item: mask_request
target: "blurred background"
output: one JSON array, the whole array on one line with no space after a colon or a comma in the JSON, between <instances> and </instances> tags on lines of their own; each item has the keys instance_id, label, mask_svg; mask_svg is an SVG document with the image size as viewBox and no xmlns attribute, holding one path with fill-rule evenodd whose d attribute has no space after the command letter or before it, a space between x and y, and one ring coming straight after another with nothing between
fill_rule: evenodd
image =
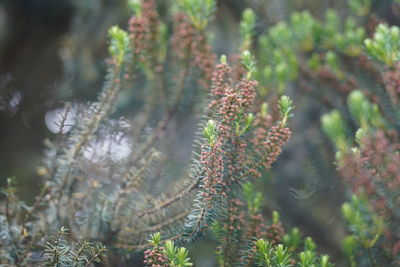
<instances>
[{"instance_id":1,"label":"blurred background","mask_svg":"<svg viewBox=\"0 0 400 267\"><path fill-rule=\"evenodd\" d=\"M21 198L30 202L38 191L41 182L35 171L41 163L45 138L53 138L51 119L46 119L66 101L82 102L93 101L101 88L105 71L105 59L107 55L106 31L110 26L116 24L126 27L130 13L125 0L0 0L0 186L4 185L6 177L14 176L18 179ZM294 86L290 90L296 106L295 117L292 122L292 139L270 173L259 183L267 200L265 214L270 214L272 210L278 210L286 227L298 226L305 235L312 236L322 252L331 254L336 262L341 263L340 241L346 232L340 214L340 206L349 196L335 170L333 159L334 152L320 128L320 116L330 109L311 97L299 93ZM214 51L219 54L233 53L238 42L238 25L243 9L252 6L258 17L257 33L261 34L278 21L285 20L293 10L308 10L317 17L322 19L326 9L334 8L344 17L348 13L347 0L220 0L212 27L215 33L213 37ZM211 266L214 247L205 242L194 245L201 251L191 255L200 266ZM378 0L373 3L374 12L389 21L393 20L389 7L391 1ZM135 101L141 101L131 94L128 101L117 108L120 115L129 114L135 110ZM190 140L183 143L182 153L173 153L175 162L186 162L191 146ZM159 1L162 16L169 1ZM189 131L187 136L192 137L193 133Z\"/></svg>"}]
</instances>

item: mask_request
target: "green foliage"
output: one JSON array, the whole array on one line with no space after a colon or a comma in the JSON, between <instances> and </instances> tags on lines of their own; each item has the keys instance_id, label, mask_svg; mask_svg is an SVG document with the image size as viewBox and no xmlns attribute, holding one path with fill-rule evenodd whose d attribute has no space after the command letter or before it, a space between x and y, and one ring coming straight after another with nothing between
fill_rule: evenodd
<instances>
[{"instance_id":1,"label":"green foliage","mask_svg":"<svg viewBox=\"0 0 400 267\"><path fill-rule=\"evenodd\" d=\"M285 125L287 122L288 118L292 117L293 116L292 112L294 108L293 103L293 102L289 97L284 95L284 96L281 97L279 101L279 108L282 119L282 123Z\"/></svg>"},{"instance_id":2,"label":"green foliage","mask_svg":"<svg viewBox=\"0 0 400 267\"><path fill-rule=\"evenodd\" d=\"M204 30L208 23L215 10L216 6L215 0L206 0L202 1L198 0L179 0L182 8L189 17L196 29L201 30L199 31Z\"/></svg>"},{"instance_id":3,"label":"green foliage","mask_svg":"<svg viewBox=\"0 0 400 267\"><path fill-rule=\"evenodd\" d=\"M315 251L317 247L315 243L314 242L311 237L307 237L306 239L305 237L304 244L304 250L307 251L307 250L311 251Z\"/></svg>"},{"instance_id":4,"label":"green foliage","mask_svg":"<svg viewBox=\"0 0 400 267\"><path fill-rule=\"evenodd\" d=\"M110 44L109 47L109 52L111 56L115 59L118 65L121 65L123 60L129 49L129 43L130 45L128 34L117 26L114 26L109 29Z\"/></svg>"},{"instance_id":5,"label":"green foliage","mask_svg":"<svg viewBox=\"0 0 400 267\"><path fill-rule=\"evenodd\" d=\"M285 22L279 22L270 29L268 33L268 37L266 38L269 38L271 43L274 47L278 47L282 46L285 50L289 50L291 48L293 36L293 32L291 30L290 26ZM263 44L267 44L267 40L269 39L260 39Z\"/></svg>"},{"instance_id":6,"label":"green foliage","mask_svg":"<svg viewBox=\"0 0 400 267\"><path fill-rule=\"evenodd\" d=\"M361 138L367 134L371 127L378 128L384 126L384 121L376 104L371 104L362 92L358 90L353 90L349 95L347 101L348 109L354 120L360 128L355 135L356 142L360 142ZM349 148L349 141L346 134L347 130L346 123L339 111L333 109L329 114L325 114L321 119L322 127L325 132L339 151L347 151Z\"/></svg>"},{"instance_id":7,"label":"green foliage","mask_svg":"<svg viewBox=\"0 0 400 267\"><path fill-rule=\"evenodd\" d=\"M364 40L366 36L365 30L361 27L359 27L354 19L348 18L345 23L343 33L336 36L335 41L338 49L345 54L354 57L360 56L364 50L363 45Z\"/></svg>"},{"instance_id":8,"label":"green foliage","mask_svg":"<svg viewBox=\"0 0 400 267\"><path fill-rule=\"evenodd\" d=\"M321 255L319 259L319 263L320 267L331 267L336 266L328 260L330 260L330 257L327 255Z\"/></svg>"},{"instance_id":9,"label":"green foliage","mask_svg":"<svg viewBox=\"0 0 400 267\"><path fill-rule=\"evenodd\" d=\"M316 34L320 40L321 39L323 48L329 50L337 50L349 56L354 57L361 55L363 51L363 44L365 36L365 30L357 24L356 20L351 17L345 19L344 23L340 23L339 17L336 11L332 10L328 10L326 14L326 18L324 23L320 25L318 30L316 30Z\"/></svg>"},{"instance_id":10,"label":"green foliage","mask_svg":"<svg viewBox=\"0 0 400 267\"><path fill-rule=\"evenodd\" d=\"M242 135L251 129L251 127L255 119L255 117L253 113L249 113L245 116L244 121L244 125L242 126L241 127L240 123L236 123L236 132L237 136L241 136Z\"/></svg>"},{"instance_id":11,"label":"green foliage","mask_svg":"<svg viewBox=\"0 0 400 267\"><path fill-rule=\"evenodd\" d=\"M400 50L400 29L396 26L389 27L388 25L384 24L379 24L376 30L372 39L369 38L365 40L365 45L370 56L371 56L381 61L389 67L393 67L395 63L399 62Z\"/></svg>"},{"instance_id":12,"label":"green foliage","mask_svg":"<svg viewBox=\"0 0 400 267\"><path fill-rule=\"evenodd\" d=\"M348 235L343 241L342 244L342 248L348 258L349 261L352 267L354 266L358 266L356 264L356 257L358 249L358 241L356 237L352 235Z\"/></svg>"},{"instance_id":13,"label":"green foliage","mask_svg":"<svg viewBox=\"0 0 400 267\"><path fill-rule=\"evenodd\" d=\"M260 113L262 117L264 117L268 115L268 103L264 102L263 104L262 102L261 109Z\"/></svg>"},{"instance_id":14,"label":"green foliage","mask_svg":"<svg viewBox=\"0 0 400 267\"><path fill-rule=\"evenodd\" d=\"M294 12L291 16L289 22L280 22L270 28L266 34L262 35L259 39L259 71L258 75L260 79L266 86L266 93L273 91L283 94L288 83L294 81L298 78L302 59L298 54L305 53L308 63L313 70L320 70L322 65L320 53L322 49L328 49L325 59L327 64L338 77L343 79L346 75L341 69L339 57L335 54L338 52L354 57L360 56L363 51L363 43L365 36L365 30L357 25L356 21L352 18L348 18L342 24L336 11L328 10L326 16L325 22L322 23L317 20L308 12ZM312 57L308 58L308 52L319 52L317 53L311 53Z\"/></svg>"},{"instance_id":15,"label":"green foliage","mask_svg":"<svg viewBox=\"0 0 400 267\"><path fill-rule=\"evenodd\" d=\"M265 225L263 217L261 213L261 206L263 203L263 197L261 192L257 191L253 183L247 182L242 187L243 198L245 201L245 206L239 199L235 199L228 203L229 207L228 209L229 213L218 222L213 224L213 232L218 241L218 246L216 252L218 264L222 267L237 266L265 266L257 263L266 257L260 253L256 253L257 242L263 242L268 236L271 247L280 243L283 233L282 225L279 220L279 214L274 211L272 221L270 225ZM285 255L281 248L277 248L277 260L283 262ZM261 240L256 242L257 238Z\"/></svg>"},{"instance_id":16,"label":"green foliage","mask_svg":"<svg viewBox=\"0 0 400 267\"><path fill-rule=\"evenodd\" d=\"M373 214L369 208L367 201L365 197L361 195L353 195L350 203L344 203L342 206L342 212L343 216L349 225L351 230L358 241L361 244L367 249L372 248L381 235L383 230L383 223L382 219L378 216Z\"/></svg>"},{"instance_id":17,"label":"green foliage","mask_svg":"<svg viewBox=\"0 0 400 267\"><path fill-rule=\"evenodd\" d=\"M141 16L142 10L141 0L129 0L128 3L129 6L132 10L135 15L140 16Z\"/></svg>"},{"instance_id":18,"label":"green foliage","mask_svg":"<svg viewBox=\"0 0 400 267\"><path fill-rule=\"evenodd\" d=\"M157 233L151 234L150 237L149 243L154 247L158 247L160 244L161 239L161 235L158 231Z\"/></svg>"},{"instance_id":19,"label":"green foliage","mask_svg":"<svg viewBox=\"0 0 400 267\"><path fill-rule=\"evenodd\" d=\"M262 83L265 84L267 90L266 93L270 93L275 89L279 94L283 94L287 83L297 77L297 73L298 63L296 55L293 49L293 34L287 23L283 22L278 23L269 30L268 34L262 35L259 39L260 52L259 55L259 68L258 76Z\"/></svg>"},{"instance_id":20,"label":"green foliage","mask_svg":"<svg viewBox=\"0 0 400 267\"><path fill-rule=\"evenodd\" d=\"M259 213L260 209L263 199L261 192L256 191L253 184L249 183L245 183L243 186L243 192L244 198L246 201L248 210L250 215L255 215ZM278 223L279 221L279 217L277 221L273 223Z\"/></svg>"},{"instance_id":21,"label":"green foliage","mask_svg":"<svg viewBox=\"0 0 400 267\"><path fill-rule=\"evenodd\" d=\"M367 130L370 126L378 127L382 126L383 120L380 114L378 106L375 104L371 104L365 96L359 90L354 90L349 94L347 103L350 112L356 122L362 129Z\"/></svg>"},{"instance_id":22,"label":"green foliage","mask_svg":"<svg viewBox=\"0 0 400 267\"><path fill-rule=\"evenodd\" d=\"M256 67L256 62L254 56L247 50L246 50L242 52L242 56L241 57L242 63L244 66L247 72L247 79L250 79L255 76L254 75L257 70Z\"/></svg>"},{"instance_id":23,"label":"green foliage","mask_svg":"<svg viewBox=\"0 0 400 267\"><path fill-rule=\"evenodd\" d=\"M260 94L282 95L289 84L295 84L294 88L308 93L336 109L321 118L322 128L338 151L336 156L339 173L352 185L353 192L359 196L361 190L365 190L368 196L369 214L359 213L359 225L378 225L380 230L386 233L378 238L376 234L356 246L353 241L361 238L347 238L345 242L347 247L346 252L352 265L358 264L362 266L391 263L398 264L399 260L389 254L398 254L399 241L397 237L392 240L387 236L399 236L398 231L393 228L399 221L397 204L393 201L398 195L393 183L387 182L395 180L397 170L389 158L398 158L391 150L399 144L397 138L400 118L398 84L399 29L395 26L390 27L383 23L378 26L373 37L365 40L368 24L365 18L370 16L372 1L354 0L347 2L353 14L341 19L336 11L328 9L324 21L319 21L306 12L291 14L289 22L280 22L270 28L258 39L258 77L264 87ZM301 238L287 233L282 240L292 253L298 248ZM300 255L300 263L306 266L315 265L317 261L310 248ZM387 67L381 68L370 60L371 57L384 63ZM388 219L387 223L382 224L379 220L382 216ZM347 136L355 134L356 144ZM354 124L348 123L349 114L354 120ZM370 244L370 248L366 250L366 244ZM320 262L327 261L321 257ZM394 10L399 6L393 5Z\"/></svg>"},{"instance_id":24,"label":"green foliage","mask_svg":"<svg viewBox=\"0 0 400 267\"><path fill-rule=\"evenodd\" d=\"M309 267L313 266L318 267L331 267L335 266L329 261L329 256L325 255L322 255L318 257L315 251L316 247L314 243L311 247L311 243L313 242L310 238L306 238L306 249L298 254L298 259L292 255L287 248L286 248L281 244L277 245L273 245L265 239L260 239L256 241L257 252L256 257L256 266L264 266L269 267L276 266L283 267L296 266Z\"/></svg>"},{"instance_id":25,"label":"green foliage","mask_svg":"<svg viewBox=\"0 0 400 267\"><path fill-rule=\"evenodd\" d=\"M226 55L221 55L220 58L220 63L223 64L227 64L227 59Z\"/></svg>"},{"instance_id":26,"label":"green foliage","mask_svg":"<svg viewBox=\"0 0 400 267\"><path fill-rule=\"evenodd\" d=\"M292 228L291 231L283 236L283 243L291 252L295 251L299 248L302 241L301 234L299 229L295 227L296 228Z\"/></svg>"},{"instance_id":27,"label":"green foliage","mask_svg":"<svg viewBox=\"0 0 400 267\"><path fill-rule=\"evenodd\" d=\"M246 247L241 253L230 256L237 257L230 263L226 262L225 255L221 253L221 246L217 251L218 261L220 266L250 266L281 267L299 266L308 267L314 266L317 267L331 267L335 266L329 260L329 256L325 255L318 256L316 252L316 246L310 237L304 241L305 247L296 257L289 249L282 244L276 244L264 238L261 238L250 241L250 246ZM150 240L152 247L146 253L146 258L145 263L152 266L167 266L176 267L193 266L188 257L188 251L184 248L177 248L172 240L168 240L161 244L156 241ZM224 227L220 224L215 224L213 227L216 234L221 238L230 238L223 235ZM162 262L163 254L168 262ZM159 233L153 235L153 240L156 235L159 241ZM248 187L245 191L249 191Z\"/></svg>"},{"instance_id":28,"label":"green foliage","mask_svg":"<svg viewBox=\"0 0 400 267\"><path fill-rule=\"evenodd\" d=\"M336 41L339 35L341 27L341 22L339 17L336 11L332 9L328 9L326 12L325 16L325 20L321 26L320 27L318 31L321 38L322 47L329 50L334 48L336 45Z\"/></svg>"},{"instance_id":29,"label":"green foliage","mask_svg":"<svg viewBox=\"0 0 400 267\"><path fill-rule=\"evenodd\" d=\"M385 128L389 125L385 121L377 104L372 104L360 90L354 90L348 96L347 103L349 112L359 128L355 134L356 146L348 150L342 150L338 157L338 169L345 178L353 184L354 194L350 203L343 204L342 213L349 226L350 234L343 242L343 249L349 260L351 266L363 265L373 266L378 263L385 264L397 264L396 260L391 257L386 246L391 246L391 241L387 240L387 233L397 231L392 228L398 219L395 213L389 216L386 210L396 206L391 200L393 195L397 195L390 186L385 185L381 177L391 180L391 175L386 172L391 164L391 157L394 161L398 152L392 153L392 146L397 146L396 139L392 141L385 136ZM332 121L341 114L337 110L323 117L323 126L329 136L333 139L340 139L341 132L335 133L335 122L328 123L328 115ZM337 119L344 125L343 118ZM339 147L340 142L336 141L336 146ZM385 203L390 203L387 207Z\"/></svg>"},{"instance_id":30,"label":"green foliage","mask_svg":"<svg viewBox=\"0 0 400 267\"><path fill-rule=\"evenodd\" d=\"M321 66L322 66L322 62L319 54L317 53L313 53L311 57L308 60L308 65L313 71L317 71L320 70Z\"/></svg>"},{"instance_id":31,"label":"green foliage","mask_svg":"<svg viewBox=\"0 0 400 267\"><path fill-rule=\"evenodd\" d=\"M317 26L318 28L318 23L312 15L309 12L305 11L300 13L296 12L293 13L290 18L291 28L293 32L293 38L292 43L294 40L299 47L301 51L306 52L311 51L315 46L315 33Z\"/></svg>"},{"instance_id":32,"label":"green foliage","mask_svg":"<svg viewBox=\"0 0 400 267\"><path fill-rule=\"evenodd\" d=\"M285 267L292 266L290 260L291 254L281 244L274 246L265 239L260 239L256 241L257 251L256 261L257 266L268 266L266 267L274 266Z\"/></svg>"},{"instance_id":33,"label":"green foliage","mask_svg":"<svg viewBox=\"0 0 400 267\"><path fill-rule=\"evenodd\" d=\"M213 146L216 139L216 124L214 120L208 120L208 121L203 131L204 136L207 140L209 145L212 146Z\"/></svg>"},{"instance_id":34,"label":"green foliage","mask_svg":"<svg viewBox=\"0 0 400 267\"><path fill-rule=\"evenodd\" d=\"M342 206L342 214L349 226L351 233L352 234L346 237L343 243L343 249L349 260L352 266L356 266L357 252L361 251L363 255L364 259L368 259L370 265L374 265L375 261L371 256L372 251L381 238L384 230L384 222L382 218L372 212L364 195L360 194L361 195L353 195L350 203L344 203Z\"/></svg>"},{"instance_id":35,"label":"green foliage","mask_svg":"<svg viewBox=\"0 0 400 267\"><path fill-rule=\"evenodd\" d=\"M170 266L173 267L180 267L191 266L194 264L190 263L190 258L188 258L188 251L187 249L183 247L177 248L172 240L167 240L164 245L165 249L165 254L169 261Z\"/></svg>"},{"instance_id":36,"label":"green foliage","mask_svg":"<svg viewBox=\"0 0 400 267\"><path fill-rule=\"evenodd\" d=\"M253 11L254 10L247 8L249 9L245 9L242 15L242 19L240 23L240 32L241 42L240 47L242 51L248 50L251 48L252 40L254 36L254 30L256 23L256 17Z\"/></svg>"},{"instance_id":37,"label":"green foliage","mask_svg":"<svg viewBox=\"0 0 400 267\"><path fill-rule=\"evenodd\" d=\"M327 65L332 71L334 73L339 77L343 77L344 75L342 71L341 71L339 59L335 52L331 51L329 51L326 53L325 60Z\"/></svg>"},{"instance_id":38,"label":"green foliage","mask_svg":"<svg viewBox=\"0 0 400 267\"><path fill-rule=\"evenodd\" d=\"M367 122L367 121L370 116L371 110L372 109L371 105L364 95L359 91L352 91L349 96L348 98L348 102L349 110L352 115L357 123L362 126L368 123Z\"/></svg>"},{"instance_id":39,"label":"green foliage","mask_svg":"<svg viewBox=\"0 0 400 267\"><path fill-rule=\"evenodd\" d=\"M307 250L309 251L304 251L299 254L300 261L299 266L304 267L308 266L312 266L316 265L316 257L315 252L311 251Z\"/></svg>"},{"instance_id":40,"label":"green foliage","mask_svg":"<svg viewBox=\"0 0 400 267\"><path fill-rule=\"evenodd\" d=\"M349 0L349 6L352 12L360 17L365 16L370 13L371 6L372 4L372 0Z\"/></svg>"},{"instance_id":41,"label":"green foliage","mask_svg":"<svg viewBox=\"0 0 400 267\"><path fill-rule=\"evenodd\" d=\"M172 267L180 267L193 266L188 255L189 251L183 247L177 247L174 242L175 241L167 240L165 242L161 242L161 235L158 231L157 233L151 235L149 242L151 246L150 249L145 252L145 259L144 263L149 266Z\"/></svg>"},{"instance_id":42,"label":"green foliage","mask_svg":"<svg viewBox=\"0 0 400 267\"><path fill-rule=\"evenodd\" d=\"M327 135L328 135L332 142L339 150L343 151L347 151L348 147L348 144L346 134L346 128L345 123L339 111L335 110L334 110L329 113L322 116L321 120L322 126L322 128Z\"/></svg>"}]
</instances>

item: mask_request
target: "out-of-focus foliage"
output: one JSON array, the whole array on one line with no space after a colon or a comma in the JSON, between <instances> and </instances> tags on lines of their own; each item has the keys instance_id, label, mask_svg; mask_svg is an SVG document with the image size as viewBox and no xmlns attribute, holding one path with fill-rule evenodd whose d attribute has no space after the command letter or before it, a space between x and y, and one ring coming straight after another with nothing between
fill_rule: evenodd
<instances>
[{"instance_id":1,"label":"out-of-focus foliage","mask_svg":"<svg viewBox=\"0 0 400 267\"><path fill-rule=\"evenodd\" d=\"M372 0L349 0L349 7L353 13L359 16L365 16L369 14L371 9L372 4Z\"/></svg>"},{"instance_id":2,"label":"out-of-focus foliage","mask_svg":"<svg viewBox=\"0 0 400 267\"><path fill-rule=\"evenodd\" d=\"M394 164L398 158L398 139L387 120L382 117L377 104L371 104L362 92L355 90L349 94L347 102L349 111L354 121L359 128L356 132L354 138L345 138L346 134L343 128L333 128L333 124L345 125L345 120L337 110L333 111L329 115L325 115L322 120L322 125L334 144L338 148L337 159L338 169L342 175L352 185L354 193L351 203L345 203L342 207L343 216L348 223L352 234L344 240L344 249L352 265L361 264L391 264L395 266L398 262L399 233L398 228L399 218L396 211L397 205L395 201L398 197L398 177L397 168ZM341 140L346 139L345 146Z\"/></svg>"},{"instance_id":3,"label":"out-of-focus foliage","mask_svg":"<svg viewBox=\"0 0 400 267\"><path fill-rule=\"evenodd\" d=\"M182 0L177 2L144 0L115 3L103 14L100 2L76 2L78 14L60 52L67 76L88 89L107 68L106 80L97 102L85 104L67 103L57 114L54 141L48 141L44 166L37 169L44 181L41 191L33 204L29 205L19 200L12 178L4 191L0 220L0 263L13 265L36 264L83 266L101 260L103 265L129 264L137 251L145 251L145 264L152 266L191 266L188 249L176 246L183 242L191 243L213 231L217 245L216 260L220 266L331 266L328 255L317 255L316 245L311 238L304 238L296 226L284 234L283 224L311 225L313 238L326 238L336 247L341 234L333 235L325 229L341 229L332 207L339 211L341 196L337 191L346 191L350 197L341 209L348 233L342 242L342 251L351 266L396 266L400 264L399 166L400 93L399 58L399 2L362 0L336 1L329 10L327 1L268 1L269 13L260 8L248 9L245 1ZM284 185L284 191L269 188L268 203L275 208L284 207L295 198L295 208L273 212L270 221L262 215L271 213L264 204L262 194L254 189L257 177L265 176L289 137L288 120L292 116L294 104L298 108L294 123L296 134L278 166L268 174ZM209 39L219 42L231 32L213 36L213 31L224 27L213 22L214 17L221 23L221 14L239 18L237 36L223 40L237 53L221 56L218 64ZM127 32L116 26L109 29L109 58L105 64L97 66L94 51L106 50L102 41L116 8L131 16ZM308 184L308 174L321 173L319 184L335 185L333 166L349 188L332 188L334 199L324 199L323 186ZM11 114L18 112L25 94L10 94L1 98L0 108ZM65 100L72 91L81 96L87 92L72 84L73 89L67 89L68 81L56 91ZM285 181L285 170L294 172L299 187L289 187ZM180 150L193 140L192 156L178 156ZM88 15L104 18L101 23L83 23ZM290 7L313 5L309 10L291 12ZM314 134L320 122L327 139ZM321 222L316 214L327 214L333 219ZM227 8L233 6L244 8L241 14ZM52 238L49 229L62 229ZM307 168L298 167L307 160L311 161ZM250 5L261 7L257 1L247 1ZM300 132L311 135L305 139L298 136ZM64 236L64 227L70 228L70 235ZM273 25L266 23L286 17ZM380 9L387 6L387 17ZM96 31L105 33L89 38ZM321 199L309 201L315 194Z\"/></svg>"},{"instance_id":4,"label":"out-of-focus foliage","mask_svg":"<svg viewBox=\"0 0 400 267\"><path fill-rule=\"evenodd\" d=\"M397 204L399 178L397 169L389 158L397 159L398 134L400 114L398 104L398 79L395 73L398 68L398 27L381 23L375 24L370 38L366 38L366 29L371 29L372 17L368 17L371 11L371 1L349 1L349 7L355 16L351 16L341 21L338 14L332 10L327 11L324 22L319 21L306 12L292 14L288 22L279 22L259 38L259 52L258 69L265 69L260 74L267 95L282 93L292 86L299 88L330 105L337 108L321 118L322 127L337 149L336 162L339 172L350 184L355 195L351 204L345 204L343 209L345 218L354 234L346 239L346 252L352 264L371 265L398 265L399 231L393 226L398 224ZM280 78L279 82L271 83L273 78Z\"/></svg>"},{"instance_id":5,"label":"out-of-focus foliage","mask_svg":"<svg viewBox=\"0 0 400 267\"><path fill-rule=\"evenodd\" d=\"M395 63L399 61L400 57L399 52L400 54L400 32L399 28L395 26L389 27L384 24L380 24L377 28L372 39L366 39L365 44L369 54L377 59L381 61L390 67L393 67Z\"/></svg>"}]
</instances>

